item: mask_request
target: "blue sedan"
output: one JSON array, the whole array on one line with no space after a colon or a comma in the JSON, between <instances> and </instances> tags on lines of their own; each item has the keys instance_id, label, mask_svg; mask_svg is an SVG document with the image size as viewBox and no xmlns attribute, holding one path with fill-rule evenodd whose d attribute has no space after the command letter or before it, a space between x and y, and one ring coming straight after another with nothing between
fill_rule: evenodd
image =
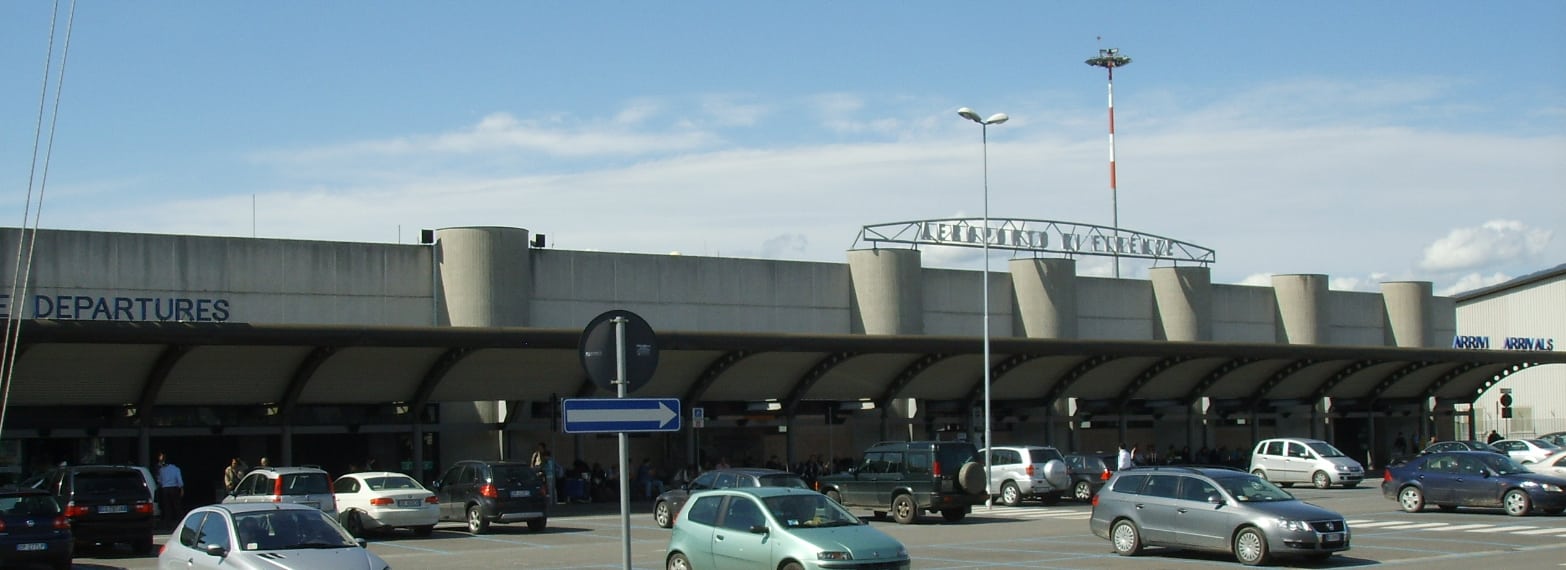
<instances>
[{"instance_id":1,"label":"blue sedan","mask_svg":"<svg viewBox=\"0 0 1566 570\"><path fill-rule=\"evenodd\" d=\"M1532 472L1509 457L1486 452L1464 451L1435 453L1419 456L1401 465L1388 467L1381 486L1384 496L1398 502L1400 507L1407 512L1419 512L1429 503L1450 512L1458 507L1501 507L1511 516L1525 516L1536 509L1548 514L1559 514L1566 510L1566 479Z\"/></svg>"}]
</instances>

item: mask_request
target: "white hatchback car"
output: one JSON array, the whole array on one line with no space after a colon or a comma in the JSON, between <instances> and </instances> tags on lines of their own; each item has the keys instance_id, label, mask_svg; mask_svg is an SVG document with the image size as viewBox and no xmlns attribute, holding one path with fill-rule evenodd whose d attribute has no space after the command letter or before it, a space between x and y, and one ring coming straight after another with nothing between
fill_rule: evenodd
<instances>
[{"instance_id":1,"label":"white hatchback car","mask_svg":"<svg viewBox=\"0 0 1566 570\"><path fill-rule=\"evenodd\" d=\"M336 480L333 487L339 513L338 517L344 528L356 537L363 536L366 531L381 529L410 528L419 536L429 536L439 519L439 502L435 495L409 476L392 472L363 472L344 475Z\"/></svg>"},{"instance_id":2,"label":"white hatchback car","mask_svg":"<svg viewBox=\"0 0 1566 570\"><path fill-rule=\"evenodd\" d=\"M1274 438L1259 442L1253 450L1249 472L1287 488L1295 483L1310 483L1317 488L1325 489L1335 484L1348 488L1355 487L1363 481L1365 473L1362 465L1327 442L1321 440L1298 438Z\"/></svg>"},{"instance_id":3,"label":"white hatchback car","mask_svg":"<svg viewBox=\"0 0 1566 570\"><path fill-rule=\"evenodd\" d=\"M1525 465L1542 462L1551 457L1562 452L1562 448L1542 439L1502 439L1491 444L1507 453L1511 458Z\"/></svg>"}]
</instances>

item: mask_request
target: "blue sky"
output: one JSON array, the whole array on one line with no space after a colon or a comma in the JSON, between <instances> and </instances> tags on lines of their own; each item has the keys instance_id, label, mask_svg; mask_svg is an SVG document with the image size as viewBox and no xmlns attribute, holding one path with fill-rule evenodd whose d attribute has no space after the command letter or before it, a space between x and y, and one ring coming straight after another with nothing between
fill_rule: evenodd
<instances>
[{"instance_id":1,"label":"blue sky","mask_svg":"<svg viewBox=\"0 0 1566 570\"><path fill-rule=\"evenodd\" d=\"M982 213L980 132L954 114L959 106L1013 117L989 131L990 215L1110 224L1104 72L1082 62L1111 46L1135 60L1115 75L1120 225L1216 249L1215 283L1263 283L1274 273L1326 273L1340 289L1376 290L1382 280L1428 280L1446 294L1566 263L1566 3L1560 2L686 2L82 2L76 8L58 116L50 115L58 86L51 74L44 125L55 127L41 226L55 228L409 243L421 228L498 225L530 228L559 248L842 262L861 225ZM29 168L46 60L58 73L69 2L60 4L52 61L48 54L52 2L0 2L0 182L0 225L19 225L31 175L36 196L43 172ZM929 248L925 266L978 269L975 250ZM1108 261L1084 257L1079 273L1108 275ZM1146 265L1126 264L1127 276L1146 276Z\"/></svg>"}]
</instances>

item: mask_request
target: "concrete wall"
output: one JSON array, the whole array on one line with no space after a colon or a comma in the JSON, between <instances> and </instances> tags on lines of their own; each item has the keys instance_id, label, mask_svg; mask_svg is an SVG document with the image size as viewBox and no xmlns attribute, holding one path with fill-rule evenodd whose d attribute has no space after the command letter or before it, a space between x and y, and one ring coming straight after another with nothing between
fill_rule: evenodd
<instances>
[{"instance_id":1,"label":"concrete wall","mask_svg":"<svg viewBox=\"0 0 1566 570\"><path fill-rule=\"evenodd\" d=\"M35 308L46 308L45 318L216 321L280 324L434 325L432 262L429 246L43 230L39 232L29 279L29 301L6 304L7 311L20 304L31 318ZM19 231L0 229L0 252L6 260L0 278L11 284ZM156 318L156 313L184 299L192 308L183 318ZM73 309L63 313L55 308L63 300ZM34 295L50 298L39 302Z\"/></svg>"}]
</instances>

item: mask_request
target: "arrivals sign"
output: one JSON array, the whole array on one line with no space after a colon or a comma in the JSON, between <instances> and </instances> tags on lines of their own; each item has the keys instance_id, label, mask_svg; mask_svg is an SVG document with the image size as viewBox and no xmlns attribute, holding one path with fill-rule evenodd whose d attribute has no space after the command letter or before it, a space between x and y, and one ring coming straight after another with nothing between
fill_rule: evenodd
<instances>
[{"instance_id":1,"label":"arrivals sign","mask_svg":"<svg viewBox=\"0 0 1566 570\"><path fill-rule=\"evenodd\" d=\"M989 219L987 226L982 218L955 218L901 222L864 226L856 240L873 244L888 243L990 248L1074 256L1087 255L1143 258L1147 259L1207 263L1215 262L1215 252L1207 248L1161 236L1119 228L1050 220L1012 219Z\"/></svg>"}]
</instances>

